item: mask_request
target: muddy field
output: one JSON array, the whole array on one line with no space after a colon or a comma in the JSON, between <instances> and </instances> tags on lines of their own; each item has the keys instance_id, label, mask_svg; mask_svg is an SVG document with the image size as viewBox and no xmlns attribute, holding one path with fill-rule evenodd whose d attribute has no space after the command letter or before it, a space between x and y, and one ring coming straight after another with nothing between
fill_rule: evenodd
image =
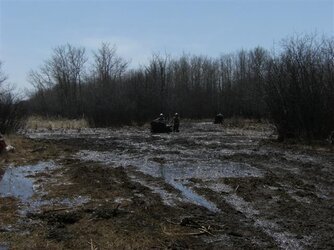
<instances>
[{"instance_id":1,"label":"muddy field","mask_svg":"<svg viewBox=\"0 0 334 250\"><path fill-rule=\"evenodd\" d=\"M15 152L2 157L0 172L0 249L238 249L334 249L334 187L334 158L333 147L315 147L276 143L273 128L264 124L249 124L243 128L214 125L209 122L190 122L182 125L180 133L160 134L151 134L148 127L127 127L116 129L36 130L23 131L25 138L17 139L21 143Z\"/></svg>"}]
</instances>

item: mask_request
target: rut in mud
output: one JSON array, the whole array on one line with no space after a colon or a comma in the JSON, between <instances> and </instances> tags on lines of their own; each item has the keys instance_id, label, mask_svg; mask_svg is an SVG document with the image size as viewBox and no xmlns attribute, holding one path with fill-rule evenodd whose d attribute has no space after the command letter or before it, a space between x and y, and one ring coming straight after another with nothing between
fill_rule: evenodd
<instances>
[{"instance_id":1,"label":"rut in mud","mask_svg":"<svg viewBox=\"0 0 334 250\"><path fill-rule=\"evenodd\" d=\"M227 128L209 123L184 123L180 133L160 134L151 134L147 128L97 129L84 129L80 131L30 131L26 134L32 139L70 148L70 156L53 160L57 161L58 168L48 170L54 177L44 184L44 195L38 194L33 198L43 204L38 207L42 209L48 205L42 203L43 199L57 201L81 197L82 202L67 207L80 206L75 210L78 219L72 225L64 227L49 228L49 238L56 233L58 241L70 248L80 246L73 237L58 238L59 234L75 234L75 224L82 228L88 220L99 218L98 223L104 223L100 220L118 216L112 228L118 239L125 239L124 230L132 233L133 238L144 237L146 241L138 244L142 247L211 248L221 249L228 248L280 248L284 249L333 248L333 174L334 156L331 152L274 144L267 139L273 138L273 131L265 126L256 126L245 129ZM109 234L96 239L96 244L102 248L121 246L123 241L110 243L106 237L113 237ZM193 223L203 226L208 232L194 232L184 225L185 219ZM32 194L28 193L20 197L23 207ZM50 225L48 217L35 215L30 218L38 218ZM10 177L11 173L7 172L3 178L2 183ZM11 195L3 191L2 196ZM154 240L153 235L161 240ZM114 209L120 205L119 211Z\"/></svg>"}]
</instances>

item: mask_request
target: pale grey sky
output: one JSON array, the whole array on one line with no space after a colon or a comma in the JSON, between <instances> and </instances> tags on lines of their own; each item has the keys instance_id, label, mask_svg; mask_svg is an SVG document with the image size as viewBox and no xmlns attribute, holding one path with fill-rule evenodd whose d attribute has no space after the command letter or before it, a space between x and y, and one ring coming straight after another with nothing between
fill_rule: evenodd
<instances>
[{"instance_id":1,"label":"pale grey sky","mask_svg":"<svg viewBox=\"0 0 334 250\"><path fill-rule=\"evenodd\" d=\"M20 88L29 87L26 77L30 69L37 69L51 54L54 47L68 43L85 47L88 53L99 47L102 40L117 45L119 54L127 59L132 60L132 67L145 63L153 52L168 53L173 56L177 56L183 53L199 54L211 56L218 56L222 53L233 52L243 48L248 49L259 45L269 49L273 47L274 42L278 42L283 38L296 33L310 33L315 32L330 36L334 35L334 0L269 0L201 1L197 0L173 1L130 1L48 0L40 1L24 0L0 0L0 60L4 62L4 68L11 82L16 84Z\"/></svg>"}]
</instances>

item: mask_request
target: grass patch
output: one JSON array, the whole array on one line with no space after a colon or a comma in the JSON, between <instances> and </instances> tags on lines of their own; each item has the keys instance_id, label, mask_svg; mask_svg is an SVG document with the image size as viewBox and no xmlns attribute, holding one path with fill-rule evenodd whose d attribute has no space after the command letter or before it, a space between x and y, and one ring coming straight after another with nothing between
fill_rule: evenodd
<instances>
[{"instance_id":1,"label":"grass patch","mask_svg":"<svg viewBox=\"0 0 334 250\"><path fill-rule=\"evenodd\" d=\"M237 117L233 117L225 119L224 118L223 125L223 126L233 128L241 128L253 130L257 130L262 128L265 127L269 127L273 126L266 120L250 119L248 119Z\"/></svg>"},{"instance_id":2,"label":"grass patch","mask_svg":"<svg viewBox=\"0 0 334 250\"><path fill-rule=\"evenodd\" d=\"M14 150L10 152L2 152L0 155L0 171L5 168L11 164L16 165L23 165L32 164L36 163L40 161L46 161L52 159L57 159L60 155L64 155L71 154L72 152L69 147L52 142L40 140L35 140L27 138L21 135L11 134L4 137L7 145L12 145L14 148Z\"/></svg>"},{"instance_id":3,"label":"grass patch","mask_svg":"<svg viewBox=\"0 0 334 250\"><path fill-rule=\"evenodd\" d=\"M46 118L38 116L32 116L30 117L29 117L26 124L26 128L29 129L42 129L42 128L51 130L60 129L75 129L88 128L89 126L88 122L83 118L81 119L75 119L55 118Z\"/></svg>"}]
</instances>

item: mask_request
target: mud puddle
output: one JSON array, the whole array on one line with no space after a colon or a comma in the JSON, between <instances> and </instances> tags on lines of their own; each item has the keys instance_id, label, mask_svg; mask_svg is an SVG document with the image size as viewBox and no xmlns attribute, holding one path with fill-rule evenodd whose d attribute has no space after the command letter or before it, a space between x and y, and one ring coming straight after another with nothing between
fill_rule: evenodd
<instances>
[{"instance_id":1,"label":"mud puddle","mask_svg":"<svg viewBox=\"0 0 334 250\"><path fill-rule=\"evenodd\" d=\"M111 152L101 152L85 150L80 152L76 155L80 160L89 161L94 161L117 166L121 165L125 167L130 166L134 167L139 171L146 175L164 180L164 182L168 184L181 193L181 197L165 190L158 186L153 186L141 181L139 177L132 176L133 181L138 181L148 187L155 192L159 194L166 204L173 204L180 201L192 203L206 208L212 212L220 212L220 209L215 204L204 197L198 194L187 185L190 179L209 180L213 181L222 178L263 177L263 172L248 164L235 162L208 161L201 161L198 159L191 161L182 159L179 155L167 155L169 156L151 158L147 156L133 155ZM219 182L215 185L219 186Z\"/></svg>"},{"instance_id":2,"label":"mud puddle","mask_svg":"<svg viewBox=\"0 0 334 250\"><path fill-rule=\"evenodd\" d=\"M194 204L205 207L206 208L212 212L218 213L216 212L221 212L221 210L212 202L203 197L204 196L199 195L195 192L189 188L181 182L176 181L172 179L165 179L165 181L176 189L179 190L186 199L187 200Z\"/></svg>"},{"instance_id":3,"label":"mud puddle","mask_svg":"<svg viewBox=\"0 0 334 250\"><path fill-rule=\"evenodd\" d=\"M19 166L20 167L9 166L6 170L0 182L0 197L15 197L19 199L23 202L27 202L37 191L38 187L35 183L35 176L42 173L46 173L47 171L55 168L56 166L54 162L41 162L35 165Z\"/></svg>"},{"instance_id":4,"label":"mud puddle","mask_svg":"<svg viewBox=\"0 0 334 250\"><path fill-rule=\"evenodd\" d=\"M29 212L36 211L43 207L64 206L71 207L80 205L86 203L89 199L86 197L81 197L58 199L47 199L43 198L47 193L44 189L44 182L51 181L50 171L54 170L59 167L56 163L52 161L40 162L34 165L16 166L18 167L9 166L6 170L0 182L0 197L13 197L18 199L20 203L18 213L24 215Z\"/></svg>"},{"instance_id":5,"label":"mud puddle","mask_svg":"<svg viewBox=\"0 0 334 250\"><path fill-rule=\"evenodd\" d=\"M9 248L7 244L0 243L0 250L9 250Z\"/></svg>"}]
</instances>

